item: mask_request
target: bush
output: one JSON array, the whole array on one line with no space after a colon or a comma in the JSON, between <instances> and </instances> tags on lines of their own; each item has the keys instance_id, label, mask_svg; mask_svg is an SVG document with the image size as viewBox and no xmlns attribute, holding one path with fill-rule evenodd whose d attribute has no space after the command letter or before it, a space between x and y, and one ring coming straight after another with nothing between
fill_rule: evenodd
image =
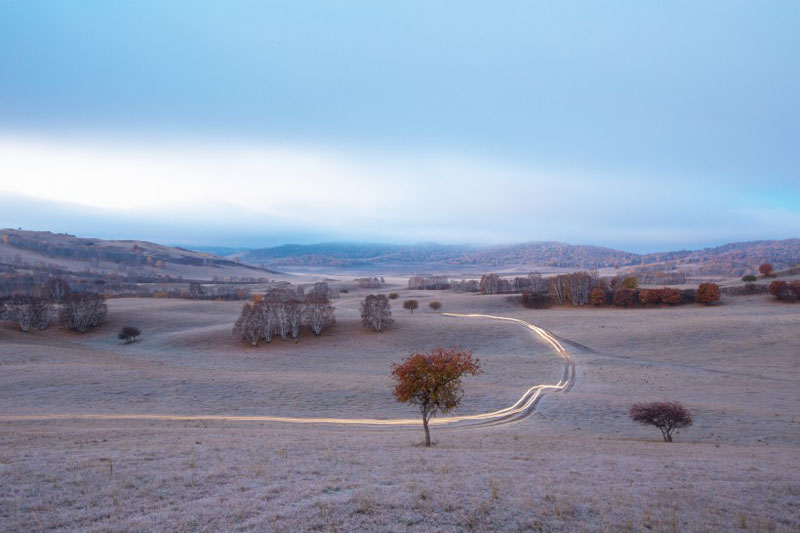
<instances>
[{"instance_id":1,"label":"bush","mask_svg":"<svg viewBox=\"0 0 800 533\"><path fill-rule=\"evenodd\" d=\"M717 302L720 298L720 290L718 285L713 283L701 283L699 286L695 295L695 301L698 303L703 303L707 305Z\"/></svg>"},{"instance_id":2,"label":"bush","mask_svg":"<svg viewBox=\"0 0 800 533\"><path fill-rule=\"evenodd\" d=\"M441 302L437 301L431 301L429 304L429 308L433 310L435 312L437 312L442 306Z\"/></svg>"},{"instance_id":3,"label":"bush","mask_svg":"<svg viewBox=\"0 0 800 533\"><path fill-rule=\"evenodd\" d=\"M638 288L638 281L636 277L627 277L622 280L621 284L621 288L634 289Z\"/></svg>"},{"instance_id":4,"label":"bush","mask_svg":"<svg viewBox=\"0 0 800 533\"><path fill-rule=\"evenodd\" d=\"M768 277L772 274L773 270L773 268L772 264L768 263L764 263L759 266L759 271L764 277Z\"/></svg>"},{"instance_id":5,"label":"bush","mask_svg":"<svg viewBox=\"0 0 800 533\"><path fill-rule=\"evenodd\" d=\"M399 298L399 294L396 292L392 292L388 294L388 298L391 300L393 300Z\"/></svg>"},{"instance_id":6,"label":"bush","mask_svg":"<svg viewBox=\"0 0 800 533\"><path fill-rule=\"evenodd\" d=\"M757 277L753 275L746 275L742 277L742 281L747 282L753 282L757 280Z\"/></svg>"}]
</instances>

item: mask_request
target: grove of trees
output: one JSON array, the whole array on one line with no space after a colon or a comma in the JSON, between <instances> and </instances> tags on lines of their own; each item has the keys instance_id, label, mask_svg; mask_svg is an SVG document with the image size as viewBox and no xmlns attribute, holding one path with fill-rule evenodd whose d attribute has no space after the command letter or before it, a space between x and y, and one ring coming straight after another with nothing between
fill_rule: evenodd
<instances>
[{"instance_id":1,"label":"grove of trees","mask_svg":"<svg viewBox=\"0 0 800 533\"><path fill-rule=\"evenodd\" d=\"M280 336L283 341L290 337L296 340L303 325L307 325L315 335L320 335L324 329L335 323L334 309L329 300L329 288L326 282L318 282L313 285L307 295L301 286L294 289L280 287L271 289L263 296L256 296L251 302L245 303L233 329L233 333L238 340L248 342L255 347L262 338L269 344L274 336Z\"/></svg>"}]
</instances>

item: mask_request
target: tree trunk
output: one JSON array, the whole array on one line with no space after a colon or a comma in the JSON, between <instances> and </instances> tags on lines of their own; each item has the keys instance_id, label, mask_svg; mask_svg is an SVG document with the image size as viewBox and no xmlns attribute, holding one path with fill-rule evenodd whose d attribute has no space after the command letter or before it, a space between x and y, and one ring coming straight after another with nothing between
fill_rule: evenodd
<instances>
[{"instance_id":1,"label":"tree trunk","mask_svg":"<svg viewBox=\"0 0 800 533\"><path fill-rule=\"evenodd\" d=\"M423 426L425 434L425 444L426 448L431 446L431 442L429 429L428 424L428 420L424 415L423 418Z\"/></svg>"}]
</instances>

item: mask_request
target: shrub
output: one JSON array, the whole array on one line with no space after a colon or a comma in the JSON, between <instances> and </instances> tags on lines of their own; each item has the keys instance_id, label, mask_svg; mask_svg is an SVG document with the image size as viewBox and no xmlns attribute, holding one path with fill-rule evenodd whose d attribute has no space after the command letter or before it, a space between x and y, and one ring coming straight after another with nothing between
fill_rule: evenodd
<instances>
[{"instance_id":1,"label":"shrub","mask_svg":"<svg viewBox=\"0 0 800 533\"><path fill-rule=\"evenodd\" d=\"M590 300L592 304L596 306L603 305L607 304L608 301L605 288L598 286L591 290L590 295Z\"/></svg>"},{"instance_id":2,"label":"shrub","mask_svg":"<svg viewBox=\"0 0 800 533\"><path fill-rule=\"evenodd\" d=\"M630 411L630 415L633 421L644 424L656 426L660 429L665 442L672 442L672 432L676 429L692 425L693 422L691 413L682 405L677 402L654 402L650 403L642 403L631 406Z\"/></svg>"},{"instance_id":3,"label":"shrub","mask_svg":"<svg viewBox=\"0 0 800 533\"><path fill-rule=\"evenodd\" d=\"M772 264L768 263L764 263L759 266L759 271L764 277L768 277L772 274L773 270L773 268Z\"/></svg>"},{"instance_id":4,"label":"shrub","mask_svg":"<svg viewBox=\"0 0 800 533\"><path fill-rule=\"evenodd\" d=\"M712 283L701 283L699 286L695 295L695 301L698 303L704 303L707 305L717 302L720 298L720 294L719 285Z\"/></svg>"},{"instance_id":5,"label":"shrub","mask_svg":"<svg viewBox=\"0 0 800 533\"><path fill-rule=\"evenodd\" d=\"M399 364L393 365L392 374L396 382L394 396L400 402L416 405L420 409L425 435L425 446L431 446L428 421L439 412L448 413L459 405L462 395L461 378L465 375L475 375L481 372L479 359L472 359L471 351L461 351L455 347L447 349L436 346L430 353L413 353Z\"/></svg>"},{"instance_id":6,"label":"shrub","mask_svg":"<svg viewBox=\"0 0 800 533\"><path fill-rule=\"evenodd\" d=\"M636 292L629 288L621 288L614 292L614 297L613 301L614 305L619 306L628 307L634 303L636 299Z\"/></svg>"},{"instance_id":7,"label":"shrub","mask_svg":"<svg viewBox=\"0 0 800 533\"><path fill-rule=\"evenodd\" d=\"M403 308L410 311L412 315L414 311L415 310L419 307L419 303L417 300L411 299L409 300L405 300L403 303Z\"/></svg>"},{"instance_id":8,"label":"shrub","mask_svg":"<svg viewBox=\"0 0 800 533\"><path fill-rule=\"evenodd\" d=\"M126 344L133 342L135 342L136 338L141 335L141 329L131 326L126 326L121 329L118 335L118 339L124 340Z\"/></svg>"},{"instance_id":9,"label":"shrub","mask_svg":"<svg viewBox=\"0 0 800 533\"><path fill-rule=\"evenodd\" d=\"M757 277L753 275L746 275L742 277L742 281L747 282L753 282L757 280Z\"/></svg>"},{"instance_id":10,"label":"shrub","mask_svg":"<svg viewBox=\"0 0 800 533\"><path fill-rule=\"evenodd\" d=\"M621 283L622 288L633 289L639 288L638 287L638 281L636 277L631 276L623 279Z\"/></svg>"},{"instance_id":11,"label":"shrub","mask_svg":"<svg viewBox=\"0 0 800 533\"><path fill-rule=\"evenodd\" d=\"M392 292L388 294L388 298L391 300L393 300L399 298L399 294L396 292Z\"/></svg>"},{"instance_id":12,"label":"shrub","mask_svg":"<svg viewBox=\"0 0 800 533\"><path fill-rule=\"evenodd\" d=\"M441 302L437 301L431 301L429 304L429 308L433 310L435 312L437 312L442 306Z\"/></svg>"}]
</instances>

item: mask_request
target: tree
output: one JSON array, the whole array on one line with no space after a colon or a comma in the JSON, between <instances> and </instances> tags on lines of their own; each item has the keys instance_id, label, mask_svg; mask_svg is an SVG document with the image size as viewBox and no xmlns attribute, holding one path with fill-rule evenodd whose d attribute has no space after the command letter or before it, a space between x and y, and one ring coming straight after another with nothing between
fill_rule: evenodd
<instances>
[{"instance_id":1,"label":"tree","mask_svg":"<svg viewBox=\"0 0 800 533\"><path fill-rule=\"evenodd\" d=\"M70 292L70 288L67 282L60 277L56 277L47 281L46 286L47 295L49 296L50 300L56 303L61 304Z\"/></svg>"},{"instance_id":2,"label":"tree","mask_svg":"<svg viewBox=\"0 0 800 533\"><path fill-rule=\"evenodd\" d=\"M695 295L695 301L698 303L704 303L707 305L717 302L720 298L720 294L719 285L712 283L701 283L699 286Z\"/></svg>"},{"instance_id":3,"label":"tree","mask_svg":"<svg viewBox=\"0 0 800 533\"><path fill-rule=\"evenodd\" d=\"M335 323L334 308L330 304L328 295L330 291L326 282L319 282L314 284L313 288L305 298L305 312L310 326L315 335L320 335L325 327Z\"/></svg>"},{"instance_id":4,"label":"tree","mask_svg":"<svg viewBox=\"0 0 800 533\"><path fill-rule=\"evenodd\" d=\"M568 288L568 293L570 301L576 306L583 305L589 302L591 289L594 284L594 277L589 272L576 272L566 276L566 281Z\"/></svg>"},{"instance_id":5,"label":"tree","mask_svg":"<svg viewBox=\"0 0 800 533\"><path fill-rule=\"evenodd\" d=\"M500 278L496 273L491 273L482 276L479 285L479 289L482 294L497 294L500 290Z\"/></svg>"},{"instance_id":6,"label":"tree","mask_svg":"<svg viewBox=\"0 0 800 533\"><path fill-rule=\"evenodd\" d=\"M776 296L780 292L786 287L788 287L788 283L784 281L780 281L776 280L771 282L768 287L768 291L770 295Z\"/></svg>"},{"instance_id":7,"label":"tree","mask_svg":"<svg viewBox=\"0 0 800 533\"><path fill-rule=\"evenodd\" d=\"M201 299L204 294L204 289L201 284L196 282L189 283L189 294L190 298L195 299Z\"/></svg>"},{"instance_id":8,"label":"tree","mask_svg":"<svg viewBox=\"0 0 800 533\"><path fill-rule=\"evenodd\" d=\"M633 289L627 288L621 288L615 291L613 301L614 305L619 306L628 307L634 303L635 299L635 293Z\"/></svg>"},{"instance_id":9,"label":"tree","mask_svg":"<svg viewBox=\"0 0 800 533\"><path fill-rule=\"evenodd\" d=\"M15 296L6 303L5 310L5 314L6 318L16 323L21 331L25 332L29 332L32 327L43 330L49 326L50 318L49 308L43 299L30 296Z\"/></svg>"},{"instance_id":10,"label":"tree","mask_svg":"<svg viewBox=\"0 0 800 533\"><path fill-rule=\"evenodd\" d=\"M435 347L430 353L413 353L399 364L393 365L392 374L396 382L394 392L397 401L417 406L421 414L425 436L425 446L431 446L429 427L429 420L439 412L446 414L458 406L463 395L461 379L466 375L478 375L481 371L479 358L473 360L471 351L461 351L455 347L449 348Z\"/></svg>"},{"instance_id":11,"label":"tree","mask_svg":"<svg viewBox=\"0 0 800 533\"><path fill-rule=\"evenodd\" d=\"M769 263L764 263L759 266L759 271L764 277L768 277L772 275L773 269L773 265Z\"/></svg>"},{"instance_id":12,"label":"tree","mask_svg":"<svg viewBox=\"0 0 800 533\"><path fill-rule=\"evenodd\" d=\"M130 343L135 342L136 338L141 335L141 331L139 328L131 326L126 326L121 329L118 335L118 339L124 340L126 344Z\"/></svg>"},{"instance_id":13,"label":"tree","mask_svg":"<svg viewBox=\"0 0 800 533\"><path fill-rule=\"evenodd\" d=\"M642 403L631 406L630 411L630 415L633 421L643 424L656 426L660 429L665 442L673 442L672 433L674 430L692 425L692 416L689 410L679 403L675 402L653 402L649 403Z\"/></svg>"},{"instance_id":14,"label":"tree","mask_svg":"<svg viewBox=\"0 0 800 533\"><path fill-rule=\"evenodd\" d=\"M86 293L77 293L69 294L65 299L61 314L61 321L63 325L78 332L83 333L90 328L99 326L105 319L107 311L107 307L103 295L91 292Z\"/></svg>"},{"instance_id":15,"label":"tree","mask_svg":"<svg viewBox=\"0 0 800 533\"><path fill-rule=\"evenodd\" d=\"M258 342L263 335L263 310L264 304L259 301L251 303L245 303L233 329L233 333L238 340L250 342L251 346L257 346Z\"/></svg>"},{"instance_id":16,"label":"tree","mask_svg":"<svg viewBox=\"0 0 800 533\"><path fill-rule=\"evenodd\" d=\"M396 292L391 292L388 294L388 298L391 300L397 299L399 298L399 294Z\"/></svg>"},{"instance_id":17,"label":"tree","mask_svg":"<svg viewBox=\"0 0 800 533\"><path fill-rule=\"evenodd\" d=\"M365 297L360 306L362 325L367 328L373 328L376 332L380 332L384 326L389 325L394 321L391 318L391 308L387 296L383 294L378 295L370 294Z\"/></svg>"},{"instance_id":18,"label":"tree","mask_svg":"<svg viewBox=\"0 0 800 533\"><path fill-rule=\"evenodd\" d=\"M631 276L624 278L621 283L622 288L634 289L638 288L638 281L636 277Z\"/></svg>"},{"instance_id":19,"label":"tree","mask_svg":"<svg viewBox=\"0 0 800 533\"><path fill-rule=\"evenodd\" d=\"M592 289L589 296L591 303L596 306L603 305L607 304L607 299L606 292L603 288L598 286Z\"/></svg>"},{"instance_id":20,"label":"tree","mask_svg":"<svg viewBox=\"0 0 800 533\"><path fill-rule=\"evenodd\" d=\"M675 288L666 288L659 289L661 302L667 304L672 305L676 305L681 303L682 299L680 290Z\"/></svg>"},{"instance_id":21,"label":"tree","mask_svg":"<svg viewBox=\"0 0 800 533\"><path fill-rule=\"evenodd\" d=\"M429 308L435 312L437 312L442 306L441 302L437 301L431 301L429 304Z\"/></svg>"},{"instance_id":22,"label":"tree","mask_svg":"<svg viewBox=\"0 0 800 533\"><path fill-rule=\"evenodd\" d=\"M409 300L405 300L403 303L403 308L410 311L412 315L414 311L415 310L419 307L419 303L417 300L411 299Z\"/></svg>"}]
</instances>

